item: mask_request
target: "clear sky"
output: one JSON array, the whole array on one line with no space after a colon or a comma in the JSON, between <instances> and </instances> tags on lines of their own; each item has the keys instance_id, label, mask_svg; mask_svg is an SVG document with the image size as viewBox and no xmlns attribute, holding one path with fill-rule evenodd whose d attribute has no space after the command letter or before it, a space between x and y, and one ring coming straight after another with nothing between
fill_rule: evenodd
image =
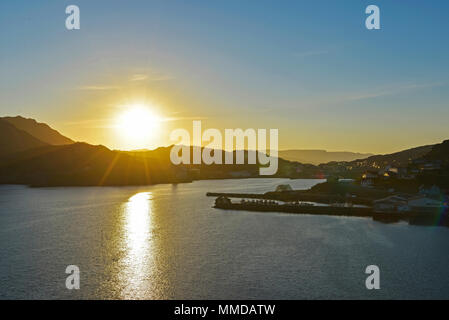
<instances>
[{"instance_id":1,"label":"clear sky","mask_svg":"<svg viewBox=\"0 0 449 320\"><path fill-rule=\"evenodd\" d=\"M278 128L280 148L343 150L379 153L388 153L414 146L439 142L449 138L449 1L398 0L294 1L152 1L136 0L126 1L100 0L40 1L11 0L0 2L0 115L21 115L45 122L73 139L124 149L128 147L111 126L126 104L137 102L149 103L165 120L146 147L169 144L169 131L178 127L191 128L193 119L202 120L204 128ZM381 12L381 30L370 31L365 28L365 7L370 4L379 5ZM81 30L69 31L65 29L65 7L72 4L78 5L81 12Z\"/></svg>"}]
</instances>

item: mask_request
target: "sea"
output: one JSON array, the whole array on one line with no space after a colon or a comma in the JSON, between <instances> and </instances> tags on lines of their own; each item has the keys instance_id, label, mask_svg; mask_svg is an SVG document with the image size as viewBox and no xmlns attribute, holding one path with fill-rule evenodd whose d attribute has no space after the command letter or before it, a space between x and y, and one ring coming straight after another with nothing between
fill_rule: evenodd
<instances>
[{"instance_id":1,"label":"sea","mask_svg":"<svg viewBox=\"0 0 449 320\"><path fill-rule=\"evenodd\" d=\"M449 228L434 226L413 226L404 222L386 224L366 218L302 215L213 209L214 198L205 196L207 192L226 192L259 193L274 190L279 184L290 184L293 189L307 189L323 180L303 179L257 179L204 180L191 183L130 187L90 187L30 188L26 186L0 185L0 299L449 299ZM367 272L368 266L378 266L379 289L368 289L366 283L371 274ZM66 281L71 275L69 266L75 266L79 271L79 289L67 289Z\"/></svg>"}]
</instances>

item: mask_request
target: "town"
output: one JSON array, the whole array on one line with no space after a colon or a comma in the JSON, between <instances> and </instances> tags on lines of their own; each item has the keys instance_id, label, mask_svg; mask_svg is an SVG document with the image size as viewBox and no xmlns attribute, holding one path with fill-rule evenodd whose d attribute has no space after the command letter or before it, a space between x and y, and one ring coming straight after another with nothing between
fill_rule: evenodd
<instances>
[{"instance_id":1,"label":"town","mask_svg":"<svg viewBox=\"0 0 449 320\"><path fill-rule=\"evenodd\" d=\"M370 217L376 220L387 222L407 221L412 224L435 225L442 225L449 226L448 208L449 204L448 167L449 139L440 144L412 149L390 155L376 156L351 162L331 163L320 166L321 170L320 176L327 179L308 190L293 190L289 184L279 185L275 190L261 194L248 194L208 193L207 196L216 196L215 208L239 210L262 211L347 216ZM240 203L233 202L230 198L241 198Z\"/></svg>"}]
</instances>

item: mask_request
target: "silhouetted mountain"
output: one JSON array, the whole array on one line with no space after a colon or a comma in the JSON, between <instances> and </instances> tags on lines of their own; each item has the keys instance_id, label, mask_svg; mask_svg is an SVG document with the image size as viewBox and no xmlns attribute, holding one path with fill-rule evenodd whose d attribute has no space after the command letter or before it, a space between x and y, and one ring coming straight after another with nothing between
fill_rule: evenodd
<instances>
[{"instance_id":1,"label":"silhouetted mountain","mask_svg":"<svg viewBox=\"0 0 449 320\"><path fill-rule=\"evenodd\" d=\"M0 119L0 156L5 154L12 153L28 149L45 146L47 144L34 137L28 133L22 130L17 129L17 128L8 122Z\"/></svg>"},{"instance_id":2,"label":"silhouetted mountain","mask_svg":"<svg viewBox=\"0 0 449 320\"><path fill-rule=\"evenodd\" d=\"M341 152L330 152L323 150L282 150L278 152L280 157L287 160L300 162L301 163L307 163L317 165L334 161L336 162L345 161L351 161L368 157L374 154L367 153Z\"/></svg>"},{"instance_id":3,"label":"silhouetted mountain","mask_svg":"<svg viewBox=\"0 0 449 320\"><path fill-rule=\"evenodd\" d=\"M92 186L115 185L143 185L159 183L173 182L177 180L175 176L176 170L169 162L162 162L151 158L134 157L118 151L112 151L103 146L95 146L84 143L75 143L70 145L60 146L47 146L10 154L0 158L0 183L21 184L36 186Z\"/></svg>"},{"instance_id":4,"label":"silhouetted mountain","mask_svg":"<svg viewBox=\"0 0 449 320\"><path fill-rule=\"evenodd\" d=\"M217 179L238 178L259 177L259 169L262 165L258 162L258 153L254 151L243 150L243 164L236 164L237 156L238 151L229 152L229 151L209 149L202 147L190 146L190 165L180 165L179 167L189 170L193 179ZM303 164L278 157L278 170L276 174L268 177L301 178L323 178L323 172L319 167L309 164ZM193 154L195 150L202 153L209 152L212 156L216 152L221 152L222 164L213 164L209 165L203 164L193 164ZM146 151L138 150L138 151L127 152L136 156L151 157L155 156L154 151ZM170 155L171 147L155 149L159 151L158 155L164 154L165 161L170 161ZM256 160L256 164L249 164L249 157ZM232 158L232 164L226 164L226 158Z\"/></svg>"},{"instance_id":5,"label":"silhouetted mountain","mask_svg":"<svg viewBox=\"0 0 449 320\"><path fill-rule=\"evenodd\" d=\"M7 184L24 184L34 186L94 186L117 185L146 185L158 183L169 183L186 182L194 180L259 177L259 164L243 164L189 164L173 165L170 160L171 147L163 147L155 150L130 152L122 151L112 151L103 146L95 146L84 143L76 143L71 145L59 146L46 146L8 154L0 157L0 183ZM323 177L320 169L312 165L304 165L280 159L278 172L274 177L297 177L309 178ZM232 154L235 163L236 152L226 154ZM244 151L245 160L248 156L248 151ZM191 152L195 148L191 147Z\"/></svg>"},{"instance_id":6,"label":"silhouetted mountain","mask_svg":"<svg viewBox=\"0 0 449 320\"><path fill-rule=\"evenodd\" d=\"M28 133L38 139L48 144L53 145L65 145L74 143L74 141L62 135L57 131L53 129L45 123L38 123L37 120L24 118L20 116L14 117L4 117L0 119L8 122L15 126L15 127Z\"/></svg>"},{"instance_id":7,"label":"silhouetted mountain","mask_svg":"<svg viewBox=\"0 0 449 320\"><path fill-rule=\"evenodd\" d=\"M413 148L390 154L380 155L376 155L369 157L365 159L360 159L349 162L354 165L361 166L366 166L370 167L373 166L384 167L388 165L397 166L406 166L410 161L424 156L431 151L434 145L427 145Z\"/></svg>"},{"instance_id":8,"label":"silhouetted mountain","mask_svg":"<svg viewBox=\"0 0 449 320\"><path fill-rule=\"evenodd\" d=\"M158 183L173 183L204 179L217 179L258 177L260 164L248 164L248 157L253 155L255 151L244 151L244 164L235 164L237 151L222 153L222 164L190 164L173 165L170 159L171 147L162 147L155 150L121 151L113 151L103 146L95 146L84 143L77 143L62 145L50 145L17 128L9 122L0 119L0 183L23 184L35 186L91 186L114 185L146 185ZM418 147L391 154L371 156L367 158L346 162L331 162L317 166L310 164L304 164L279 158L277 174L270 177L311 178L323 178L327 176L358 177L363 170L374 167L379 168L389 165L404 166L411 160L423 157L441 160L448 159L449 140L437 145ZM190 147L190 159L192 163L194 150L205 152L204 148ZM225 156L232 156L234 164L225 164ZM42 129L46 125L37 124Z\"/></svg>"},{"instance_id":9,"label":"silhouetted mountain","mask_svg":"<svg viewBox=\"0 0 449 320\"><path fill-rule=\"evenodd\" d=\"M449 140L444 140L441 144L437 144L433 146L432 150L423 157L424 158L428 160L438 160L445 161L445 162L449 161Z\"/></svg>"},{"instance_id":10,"label":"silhouetted mountain","mask_svg":"<svg viewBox=\"0 0 449 320\"><path fill-rule=\"evenodd\" d=\"M377 169L384 168L388 166L402 167L406 167L411 161L422 157L432 150L433 145L423 146L409 149L390 154L372 156L364 159L359 159L348 162L331 162L319 165L320 168L328 175L347 178L359 178L364 171L371 169Z\"/></svg>"}]
</instances>

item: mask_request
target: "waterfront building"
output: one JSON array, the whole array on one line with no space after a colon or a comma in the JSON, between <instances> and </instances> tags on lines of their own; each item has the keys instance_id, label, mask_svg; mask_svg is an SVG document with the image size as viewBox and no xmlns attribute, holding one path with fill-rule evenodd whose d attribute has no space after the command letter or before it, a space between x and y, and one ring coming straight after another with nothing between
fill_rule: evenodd
<instances>
[{"instance_id":1,"label":"waterfront building","mask_svg":"<svg viewBox=\"0 0 449 320\"><path fill-rule=\"evenodd\" d=\"M278 185L275 190L275 192L282 192L289 191L293 191L292 187L288 184L284 184L282 185Z\"/></svg>"}]
</instances>

